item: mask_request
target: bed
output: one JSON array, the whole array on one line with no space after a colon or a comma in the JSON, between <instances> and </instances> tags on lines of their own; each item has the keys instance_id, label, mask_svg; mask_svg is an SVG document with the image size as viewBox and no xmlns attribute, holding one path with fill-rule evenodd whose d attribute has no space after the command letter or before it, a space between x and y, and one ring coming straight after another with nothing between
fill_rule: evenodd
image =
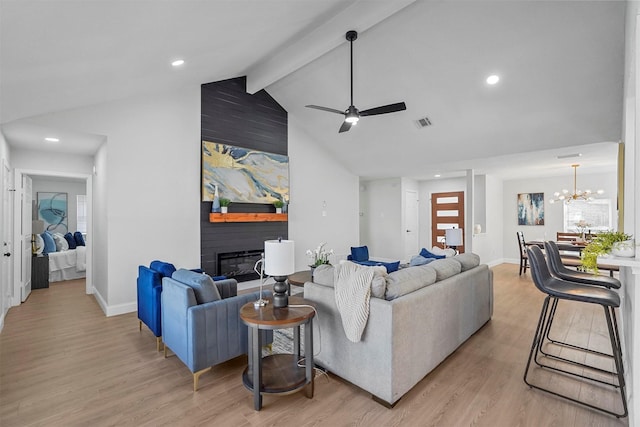
<instances>
[{"instance_id":1,"label":"bed","mask_svg":"<svg viewBox=\"0 0 640 427\"><path fill-rule=\"evenodd\" d=\"M49 282L54 282L77 279L86 277L86 246L79 246L75 249L49 253L48 252L49 262Z\"/></svg>"}]
</instances>

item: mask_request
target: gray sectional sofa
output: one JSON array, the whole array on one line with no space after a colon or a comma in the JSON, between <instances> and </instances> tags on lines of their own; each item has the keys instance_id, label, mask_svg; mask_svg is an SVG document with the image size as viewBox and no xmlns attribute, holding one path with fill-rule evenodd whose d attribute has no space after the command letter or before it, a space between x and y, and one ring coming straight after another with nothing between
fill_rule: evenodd
<instances>
[{"instance_id":1,"label":"gray sectional sofa","mask_svg":"<svg viewBox=\"0 0 640 427\"><path fill-rule=\"evenodd\" d=\"M369 392L382 404L393 406L396 402L491 318L493 310L493 274L487 265L480 265L478 256L471 253L434 261L426 265L401 269L386 276L386 287L384 298L371 297L368 321L360 342L351 342L346 337L335 301L333 267L327 266L315 271L313 282L307 282L304 287L304 297L314 302L318 311L316 322L320 330L314 334L315 362L329 371Z\"/></svg>"}]
</instances>

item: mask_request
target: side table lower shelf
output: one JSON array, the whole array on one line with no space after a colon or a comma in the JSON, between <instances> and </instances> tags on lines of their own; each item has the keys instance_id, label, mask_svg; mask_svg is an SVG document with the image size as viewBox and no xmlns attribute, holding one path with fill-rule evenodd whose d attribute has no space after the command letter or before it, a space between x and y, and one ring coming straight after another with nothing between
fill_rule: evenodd
<instances>
[{"instance_id":1,"label":"side table lower shelf","mask_svg":"<svg viewBox=\"0 0 640 427\"><path fill-rule=\"evenodd\" d=\"M307 385L307 380L304 366L297 366L298 360L297 355L291 354L275 354L262 358L262 384L260 388L261 392L273 394L286 394L295 392ZM254 391L253 387L252 372L251 367L247 367L243 373L243 383L248 390ZM308 383L309 387L305 390L305 394L308 398L313 396L313 383Z\"/></svg>"}]
</instances>

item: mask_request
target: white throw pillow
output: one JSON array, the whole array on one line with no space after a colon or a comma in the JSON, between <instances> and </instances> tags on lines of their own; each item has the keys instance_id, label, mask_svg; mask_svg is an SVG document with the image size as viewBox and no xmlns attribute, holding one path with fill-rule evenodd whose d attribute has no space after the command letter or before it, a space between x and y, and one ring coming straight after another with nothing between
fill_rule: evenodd
<instances>
[{"instance_id":1,"label":"white throw pillow","mask_svg":"<svg viewBox=\"0 0 640 427\"><path fill-rule=\"evenodd\" d=\"M436 255L444 255L447 257L451 257L456 255L456 251L455 250L451 248L443 249L437 246L433 246L432 250L429 252L431 252Z\"/></svg>"},{"instance_id":2,"label":"white throw pillow","mask_svg":"<svg viewBox=\"0 0 640 427\"><path fill-rule=\"evenodd\" d=\"M69 250L69 246L68 243L62 234L58 233L53 233L53 237L56 247L56 251L60 252L61 251L65 251Z\"/></svg>"}]
</instances>

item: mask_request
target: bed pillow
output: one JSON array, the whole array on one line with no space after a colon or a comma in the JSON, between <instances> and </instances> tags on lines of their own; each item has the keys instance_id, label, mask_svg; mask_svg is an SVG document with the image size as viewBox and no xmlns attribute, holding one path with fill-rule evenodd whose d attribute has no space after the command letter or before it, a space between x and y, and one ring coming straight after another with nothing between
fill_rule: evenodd
<instances>
[{"instance_id":1,"label":"bed pillow","mask_svg":"<svg viewBox=\"0 0 640 427\"><path fill-rule=\"evenodd\" d=\"M65 234L64 237L68 244L68 248L71 249L76 249L77 244L76 243L75 239L71 233L69 232Z\"/></svg>"},{"instance_id":2,"label":"bed pillow","mask_svg":"<svg viewBox=\"0 0 640 427\"><path fill-rule=\"evenodd\" d=\"M56 251L59 252L70 250L67 242L63 235L60 233L53 233L52 236L54 240L54 242L56 246Z\"/></svg>"},{"instance_id":3,"label":"bed pillow","mask_svg":"<svg viewBox=\"0 0 640 427\"><path fill-rule=\"evenodd\" d=\"M40 235L43 239L44 243L44 247L43 254L53 253L56 252L56 247L55 242L51 234L47 231L46 231Z\"/></svg>"},{"instance_id":4,"label":"bed pillow","mask_svg":"<svg viewBox=\"0 0 640 427\"><path fill-rule=\"evenodd\" d=\"M85 242L82 233L78 231L77 230L74 234L74 238L77 246L85 246Z\"/></svg>"},{"instance_id":5,"label":"bed pillow","mask_svg":"<svg viewBox=\"0 0 640 427\"><path fill-rule=\"evenodd\" d=\"M443 254L438 255L431 252L425 248L422 248L422 249L419 254L421 256L425 258L443 259L444 258L447 256Z\"/></svg>"}]
</instances>

